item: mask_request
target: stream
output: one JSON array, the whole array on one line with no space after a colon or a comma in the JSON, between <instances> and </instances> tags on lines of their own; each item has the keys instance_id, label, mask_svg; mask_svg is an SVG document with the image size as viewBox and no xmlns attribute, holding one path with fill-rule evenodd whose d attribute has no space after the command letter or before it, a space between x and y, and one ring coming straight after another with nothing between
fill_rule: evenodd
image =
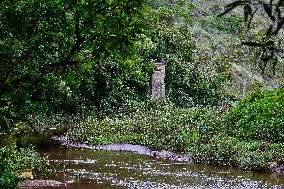
<instances>
[{"instance_id":1,"label":"stream","mask_svg":"<svg viewBox=\"0 0 284 189\"><path fill-rule=\"evenodd\" d=\"M33 187L39 189L67 189L65 188L76 189L151 189L155 188L160 189L201 189L205 188L214 189L260 189L264 188L273 189L282 189L284 185L284 178L275 175L271 173L263 173L243 172L237 169L225 167L219 167L189 163L183 163L160 159L151 158L147 155L137 153L122 151L114 151L98 150L82 148L75 148L67 147L56 143L53 145L49 145L45 147L41 147L40 151L43 155L47 155L52 168L50 169L51 179L58 181L62 184L55 186ZM32 187L23 186L20 189L27 189Z\"/></svg>"}]
</instances>

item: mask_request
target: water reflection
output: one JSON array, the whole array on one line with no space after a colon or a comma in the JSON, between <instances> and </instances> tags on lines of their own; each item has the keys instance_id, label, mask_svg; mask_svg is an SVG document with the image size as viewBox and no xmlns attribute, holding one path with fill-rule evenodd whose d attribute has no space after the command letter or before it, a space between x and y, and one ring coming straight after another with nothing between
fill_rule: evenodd
<instances>
[{"instance_id":1,"label":"water reflection","mask_svg":"<svg viewBox=\"0 0 284 189\"><path fill-rule=\"evenodd\" d=\"M284 178L275 177L271 174L262 174L247 172L241 172L235 169L230 168L178 163L168 161L153 159L145 155L138 154L127 152L117 152L76 149L61 148L56 148L45 149L42 153L49 155L49 159L54 168L51 171L54 179L64 182L66 184L58 187L53 187L57 189L66 188L78 188L83 189L96 188L105 189L124 188L151 189L155 188L160 189L164 189L168 188L175 189L200 189L204 188L217 189L221 188L228 189L260 189L264 188L273 189L282 189L284 185ZM37 187L40 188L52 188L52 187Z\"/></svg>"}]
</instances>

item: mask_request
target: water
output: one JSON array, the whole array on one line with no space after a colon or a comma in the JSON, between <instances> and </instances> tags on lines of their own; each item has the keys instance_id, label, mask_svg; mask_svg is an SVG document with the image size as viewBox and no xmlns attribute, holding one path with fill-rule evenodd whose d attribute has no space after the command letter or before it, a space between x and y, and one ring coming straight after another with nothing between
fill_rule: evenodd
<instances>
[{"instance_id":1,"label":"water","mask_svg":"<svg viewBox=\"0 0 284 189\"><path fill-rule=\"evenodd\" d=\"M88 149L69 148L61 146L51 146L48 148L42 148L41 153L49 156L49 161L53 167L50 171L52 174L52 179L63 182L63 185L55 187L36 187L39 189L64 189L68 188L75 189L124 189L128 188L133 189L151 189L155 188L160 189L208 189L260 189L264 188L273 189L281 189L284 185L284 179L273 174L267 173L259 174L261 173L244 172L231 168L191 164L185 164L158 159L154 159L146 155L129 152L117 151L103 151Z\"/></svg>"}]
</instances>

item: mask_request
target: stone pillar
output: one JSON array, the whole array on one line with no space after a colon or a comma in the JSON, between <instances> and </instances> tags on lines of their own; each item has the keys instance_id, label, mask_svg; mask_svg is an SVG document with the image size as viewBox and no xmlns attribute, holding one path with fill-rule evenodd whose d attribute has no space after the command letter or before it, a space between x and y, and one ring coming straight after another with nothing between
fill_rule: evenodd
<instances>
[{"instance_id":1,"label":"stone pillar","mask_svg":"<svg viewBox=\"0 0 284 189\"><path fill-rule=\"evenodd\" d=\"M156 69L153 74L151 78L150 85L149 83L148 95L153 99L158 99L165 96L165 65L163 61L156 63Z\"/></svg>"}]
</instances>

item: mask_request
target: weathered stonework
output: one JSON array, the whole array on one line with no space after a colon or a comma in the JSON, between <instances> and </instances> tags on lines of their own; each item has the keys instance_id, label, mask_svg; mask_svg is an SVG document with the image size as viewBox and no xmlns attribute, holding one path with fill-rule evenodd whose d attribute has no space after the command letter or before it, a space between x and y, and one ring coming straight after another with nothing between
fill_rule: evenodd
<instances>
[{"instance_id":1,"label":"weathered stonework","mask_svg":"<svg viewBox=\"0 0 284 189\"><path fill-rule=\"evenodd\" d=\"M149 86L148 93L149 96L154 99L158 99L165 96L165 66L164 62L157 62L156 65L157 66L155 71L152 76L151 79Z\"/></svg>"}]
</instances>

